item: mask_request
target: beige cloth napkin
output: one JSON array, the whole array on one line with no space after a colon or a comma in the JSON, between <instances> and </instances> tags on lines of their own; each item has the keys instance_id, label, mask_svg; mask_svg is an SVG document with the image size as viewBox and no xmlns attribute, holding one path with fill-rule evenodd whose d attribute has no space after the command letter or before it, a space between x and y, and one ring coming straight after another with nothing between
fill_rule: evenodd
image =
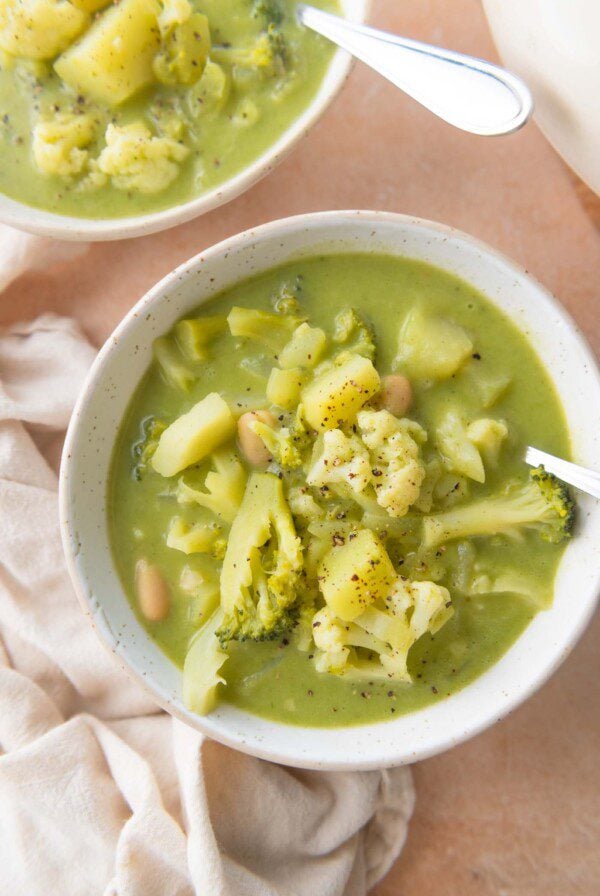
<instances>
[{"instance_id":1,"label":"beige cloth napkin","mask_svg":"<svg viewBox=\"0 0 600 896\"><path fill-rule=\"evenodd\" d=\"M0 335L0 751L0 896L261 896L362 896L388 869L402 848L415 798L409 769L359 773L321 773L288 769L237 753L205 738L162 712L121 672L97 641L75 600L64 564L58 526L56 466L57 450L79 387L95 353L72 321L49 315Z\"/></svg>"},{"instance_id":2,"label":"beige cloth napkin","mask_svg":"<svg viewBox=\"0 0 600 896\"><path fill-rule=\"evenodd\" d=\"M30 270L42 270L60 263L70 261L79 257L87 252L90 244L83 242L59 241L47 238L38 237L0 224L0 291L5 288L20 275Z\"/></svg>"}]
</instances>

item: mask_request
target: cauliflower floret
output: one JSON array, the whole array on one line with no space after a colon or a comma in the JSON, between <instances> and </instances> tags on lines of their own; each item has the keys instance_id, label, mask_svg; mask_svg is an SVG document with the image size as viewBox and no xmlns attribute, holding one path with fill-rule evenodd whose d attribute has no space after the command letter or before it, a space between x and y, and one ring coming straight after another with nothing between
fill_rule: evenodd
<instances>
[{"instance_id":1,"label":"cauliflower floret","mask_svg":"<svg viewBox=\"0 0 600 896\"><path fill-rule=\"evenodd\" d=\"M456 410L448 410L438 425L435 435L436 445L447 467L476 481L481 483L485 482L485 472L481 455L473 440L469 437L467 425L461 415Z\"/></svg>"},{"instance_id":2,"label":"cauliflower floret","mask_svg":"<svg viewBox=\"0 0 600 896\"><path fill-rule=\"evenodd\" d=\"M177 499L180 504L191 504L195 503L208 509L227 523L233 523L242 502L247 478L245 470L236 455L227 449L222 449L215 452L212 456L212 461L215 469L208 472L205 478L206 491L202 491L189 486L183 479L179 480L177 488Z\"/></svg>"},{"instance_id":3,"label":"cauliflower floret","mask_svg":"<svg viewBox=\"0 0 600 896\"><path fill-rule=\"evenodd\" d=\"M313 497L308 492L305 488L297 486L290 489L288 496L288 504L293 516L300 519L304 522L310 523L315 520L321 519L324 515L324 510L318 505Z\"/></svg>"},{"instance_id":4,"label":"cauliflower floret","mask_svg":"<svg viewBox=\"0 0 600 896\"><path fill-rule=\"evenodd\" d=\"M446 588L431 581L408 581L400 576L396 581L386 601L396 616L406 615L407 611L412 608L412 613L407 624L410 632L410 636L413 642L419 639L427 630L434 635L453 614L451 603L450 593Z\"/></svg>"},{"instance_id":5,"label":"cauliflower floret","mask_svg":"<svg viewBox=\"0 0 600 896\"><path fill-rule=\"evenodd\" d=\"M154 137L143 122L138 121L121 127L109 123L106 133L106 147L99 156L98 163L100 170L111 177L113 186L123 190L133 190L148 194L162 191L176 178L179 172L178 164L184 160L190 152L186 146L168 137Z\"/></svg>"},{"instance_id":6,"label":"cauliflower floret","mask_svg":"<svg viewBox=\"0 0 600 896\"><path fill-rule=\"evenodd\" d=\"M376 351L372 330L353 308L345 308L336 315L334 322L333 342L346 344L347 350L368 358L373 362Z\"/></svg>"},{"instance_id":7,"label":"cauliflower floret","mask_svg":"<svg viewBox=\"0 0 600 896\"><path fill-rule=\"evenodd\" d=\"M495 466L498 461L499 455L502 445L508 434L508 429L504 421L490 418L482 418L472 422L467 428L467 435L469 439L476 446L487 465Z\"/></svg>"},{"instance_id":8,"label":"cauliflower floret","mask_svg":"<svg viewBox=\"0 0 600 896\"><path fill-rule=\"evenodd\" d=\"M358 494L364 491L372 480L371 467L368 450L356 435L346 436L340 429L327 431L318 437L314 447L306 480L309 485L318 487L338 483L348 485L353 492Z\"/></svg>"},{"instance_id":9,"label":"cauliflower floret","mask_svg":"<svg viewBox=\"0 0 600 896\"><path fill-rule=\"evenodd\" d=\"M412 504L418 500L421 485L425 477L426 470L423 462L420 458L420 444L427 439L425 431L415 422L405 419L400 420L385 410L378 411L366 410L358 413L357 420L359 432L363 443L369 450L372 479L377 502L391 517L400 517L405 515Z\"/></svg>"},{"instance_id":10,"label":"cauliflower floret","mask_svg":"<svg viewBox=\"0 0 600 896\"><path fill-rule=\"evenodd\" d=\"M65 177L72 177L81 174L88 165L89 154L86 148L95 137L95 123L89 115L76 115L63 113L57 115L51 120L38 122L33 129L33 154L36 165L44 174Z\"/></svg>"},{"instance_id":11,"label":"cauliflower floret","mask_svg":"<svg viewBox=\"0 0 600 896\"><path fill-rule=\"evenodd\" d=\"M346 665L349 654L349 649L346 645L350 626L338 618L329 607L326 606L314 615L312 626L314 644L320 652L316 657L315 666L319 672L329 672L342 671Z\"/></svg>"},{"instance_id":12,"label":"cauliflower floret","mask_svg":"<svg viewBox=\"0 0 600 896\"><path fill-rule=\"evenodd\" d=\"M408 653L413 644L427 631L434 635L453 614L449 591L445 588L430 581L412 582L398 578L385 602L376 602L351 622L343 622L328 606L316 613L313 619L313 638L316 649L314 661L318 671L360 678L386 678L397 681L411 682L412 678L407 668Z\"/></svg>"},{"instance_id":13,"label":"cauliflower floret","mask_svg":"<svg viewBox=\"0 0 600 896\"><path fill-rule=\"evenodd\" d=\"M222 531L220 527L207 523L197 523L193 524L187 523L183 518L176 516L170 522L166 541L167 547L188 554L202 553L211 555L217 559L222 559L225 553L226 545L226 540L221 537Z\"/></svg>"},{"instance_id":14,"label":"cauliflower floret","mask_svg":"<svg viewBox=\"0 0 600 896\"><path fill-rule=\"evenodd\" d=\"M88 162L85 176L78 181L76 188L78 192L92 192L104 186L108 179L107 175L103 172L99 170L97 159L91 158Z\"/></svg>"},{"instance_id":15,"label":"cauliflower floret","mask_svg":"<svg viewBox=\"0 0 600 896\"><path fill-rule=\"evenodd\" d=\"M425 476L425 467L419 455L419 443L426 439L426 432L416 423L407 419L399 420L387 411L366 410L358 413L358 434L347 435L340 429L330 430L322 434L315 443L307 475L307 484L318 487L331 486L344 497L353 496L363 507L373 503L373 492L377 503L392 517L402 517L418 498L421 484Z\"/></svg>"}]
</instances>

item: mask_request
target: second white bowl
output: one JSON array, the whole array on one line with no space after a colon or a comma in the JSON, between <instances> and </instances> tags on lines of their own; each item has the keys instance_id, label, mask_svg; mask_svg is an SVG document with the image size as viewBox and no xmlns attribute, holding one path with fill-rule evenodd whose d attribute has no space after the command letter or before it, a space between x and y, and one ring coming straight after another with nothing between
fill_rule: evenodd
<instances>
[{"instance_id":1,"label":"second white bowl","mask_svg":"<svg viewBox=\"0 0 600 896\"><path fill-rule=\"evenodd\" d=\"M344 51L336 50L317 93L310 104L283 134L261 155L240 172L221 184L187 202L157 212L121 218L99 219L61 215L27 205L0 193L0 222L31 233L58 239L77 241L108 241L140 236L164 230L191 220L236 198L265 176L285 158L318 120L342 88L351 67L351 57ZM359 23L365 21L370 5L370 0L339 0L345 19Z\"/></svg>"}]
</instances>

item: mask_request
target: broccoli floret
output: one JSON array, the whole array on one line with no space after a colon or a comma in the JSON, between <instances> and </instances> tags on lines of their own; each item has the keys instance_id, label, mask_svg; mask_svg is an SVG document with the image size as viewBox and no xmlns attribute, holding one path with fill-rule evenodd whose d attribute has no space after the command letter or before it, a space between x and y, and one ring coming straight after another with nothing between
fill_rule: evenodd
<instances>
[{"instance_id":1,"label":"broccoli floret","mask_svg":"<svg viewBox=\"0 0 600 896\"><path fill-rule=\"evenodd\" d=\"M260 34L251 45L244 47L235 47L227 46L213 47L211 51L211 58L218 63L238 66L242 68L254 70L267 77L283 75L287 67L288 49L284 36L272 22L268 27L267 31Z\"/></svg>"},{"instance_id":2,"label":"broccoli floret","mask_svg":"<svg viewBox=\"0 0 600 896\"><path fill-rule=\"evenodd\" d=\"M233 307L227 318L231 334L236 337L245 337L259 342L277 354L290 339L295 330L303 320L293 315L281 315L257 310L238 307Z\"/></svg>"},{"instance_id":3,"label":"broccoli floret","mask_svg":"<svg viewBox=\"0 0 600 896\"><path fill-rule=\"evenodd\" d=\"M475 595L510 594L520 597L536 611L546 609L551 606L553 597L553 587L541 584L532 576L522 571L507 571L498 575L493 571L487 572L478 564L475 569L475 573L464 589L467 594Z\"/></svg>"},{"instance_id":4,"label":"broccoli floret","mask_svg":"<svg viewBox=\"0 0 600 896\"><path fill-rule=\"evenodd\" d=\"M284 18L284 12L281 0L255 0L252 9L252 14L254 18L262 18L268 24L272 23L279 26Z\"/></svg>"},{"instance_id":5,"label":"broccoli floret","mask_svg":"<svg viewBox=\"0 0 600 896\"><path fill-rule=\"evenodd\" d=\"M225 684L225 679L218 673L229 656L221 647L216 632L222 622L223 614L219 607L192 638L185 658L182 677L183 699L187 708L196 713L203 715L211 711L217 702L217 689L219 684Z\"/></svg>"},{"instance_id":6,"label":"broccoli floret","mask_svg":"<svg viewBox=\"0 0 600 896\"><path fill-rule=\"evenodd\" d=\"M208 472L205 479L206 491L201 491L190 486L180 479L177 488L177 499L180 504L196 503L210 510L227 523L233 522L240 507L244 493L246 482L246 473L240 461L234 453L225 449L213 453L212 460L215 469Z\"/></svg>"},{"instance_id":7,"label":"broccoli floret","mask_svg":"<svg viewBox=\"0 0 600 896\"><path fill-rule=\"evenodd\" d=\"M132 455L136 461L132 471L133 478L137 481L141 480L156 449L161 435L167 427L167 424L163 421L151 416L144 419L141 424L141 438L132 445Z\"/></svg>"},{"instance_id":8,"label":"broccoli floret","mask_svg":"<svg viewBox=\"0 0 600 896\"><path fill-rule=\"evenodd\" d=\"M278 29L273 22L268 26L267 35L269 45L273 59L273 65L277 74L281 74L286 70L288 63L288 57L289 53L286 39L283 33Z\"/></svg>"},{"instance_id":9,"label":"broccoli floret","mask_svg":"<svg viewBox=\"0 0 600 896\"><path fill-rule=\"evenodd\" d=\"M258 419L250 424L252 431L261 438L274 461L284 469L290 470L298 468L303 463L304 457L310 445L310 437L304 424L302 406L299 405L290 423L277 429Z\"/></svg>"},{"instance_id":10,"label":"broccoli floret","mask_svg":"<svg viewBox=\"0 0 600 896\"><path fill-rule=\"evenodd\" d=\"M454 539L515 533L523 529L536 530L542 539L554 543L559 543L571 536L575 517L575 504L567 486L553 475L538 467L530 472L530 477L524 484L516 483L509 486L504 493L486 498L435 516L426 517L423 522L423 546L428 549Z\"/></svg>"},{"instance_id":11,"label":"broccoli floret","mask_svg":"<svg viewBox=\"0 0 600 896\"><path fill-rule=\"evenodd\" d=\"M249 424L250 428L262 441L273 459L284 469L294 469L302 465L302 457L294 440L293 434L287 426L276 429L257 419Z\"/></svg>"},{"instance_id":12,"label":"broccoli floret","mask_svg":"<svg viewBox=\"0 0 600 896\"><path fill-rule=\"evenodd\" d=\"M333 341L344 344L348 350L374 361L376 350L372 328L363 320L353 308L345 308L337 314L334 323Z\"/></svg>"},{"instance_id":13,"label":"broccoli floret","mask_svg":"<svg viewBox=\"0 0 600 896\"><path fill-rule=\"evenodd\" d=\"M171 519L167 535L166 543L169 548L180 551L188 555L196 553L208 554L217 559L223 559L227 541L222 537L222 531L220 527L211 523L198 523L190 524L180 517L176 516Z\"/></svg>"},{"instance_id":14,"label":"broccoli floret","mask_svg":"<svg viewBox=\"0 0 600 896\"><path fill-rule=\"evenodd\" d=\"M183 359L178 347L170 336L163 336L154 340L153 347L153 354L163 376L170 385L185 392L189 392L196 379L195 374Z\"/></svg>"},{"instance_id":15,"label":"broccoli floret","mask_svg":"<svg viewBox=\"0 0 600 896\"><path fill-rule=\"evenodd\" d=\"M298 275L292 285L287 281L282 283L275 291L271 297L271 303L274 310L279 314L298 314L300 310L300 303L299 299L302 291L303 281L302 275Z\"/></svg>"},{"instance_id":16,"label":"broccoli floret","mask_svg":"<svg viewBox=\"0 0 600 896\"><path fill-rule=\"evenodd\" d=\"M221 600L224 616L217 632L223 646L231 640L269 640L292 628L297 618L297 586L303 563L300 539L296 535L291 514L284 496L282 482L276 475L269 473L253 473L249 479L243 501L231 529L220 578Z\"/></svg>"},{"instance_id":17,"label":"broccoli floret","mask_svg":"<svg viewBox=\"0 0 600 896\"><path fill-rule=\"evenodd\" d=\"M210 51L211 43L209 23L206 15L192 11L190 5L173 4L171 12L164 7L158 21L161 32L161 47L154 59L152 66L155 77L162 83L169 85L191 85L197 82L201 76ZM173 8L179 5L179 10Z\"/></svg>"},{"instance_id":18,"label":"broccoli floret","mask_svg":"<svg viewBox=\"0 0 600 896\"><path fill-rule=\"evenodd\" d=\"M317 650L314 664L318 671L359 678L383 678L408 682L412 680L407 667L408 652L413 644L427 631L434 635L453 614L450 595L446 588L429 581L411 582L398 578L385 601L377 601L351 622L343 621L327 606L315 614L313 621L313 637Z\"/></svg>"},{"instance_id":19,"label":"broccoli floret","mask_svg":"<svg viewBox=\"0 0 600 896\"><path fill-rule=\"evenodd\" d=\"M178 322L174 328L174 334L178 345L185 357L192 361L205 361L210 357L209 346L215 338L224 332L227 327L227 321L224 315L216 315L182 320Z\"/></svg>"},{"instance_id":20,"label":"broccoli floret","mask_svg":"<svg viewBox=\"0 0 600 896\"><path fill-rule=\"evenodd\" d=\"M179 589L190 598L188 606L188 619L193 622L198 622L211 616L220 604L220 595L218 578L213 567L201 571L197 568L186 564L181 571L179 579Z\"/></svg>"},{"instance_id":21,"label":"broccoli floret","mask_svg":"<svg viewBox=\"0 0 600 896\"><path fill-rule=\"evenodd\" d=\"M304 653L310 652L313 647L312 625L315 611L314 603L312 599L304 599L298 608L297 620L291 633L291 644L298 650Z\"/></svg>"}]
</instances>

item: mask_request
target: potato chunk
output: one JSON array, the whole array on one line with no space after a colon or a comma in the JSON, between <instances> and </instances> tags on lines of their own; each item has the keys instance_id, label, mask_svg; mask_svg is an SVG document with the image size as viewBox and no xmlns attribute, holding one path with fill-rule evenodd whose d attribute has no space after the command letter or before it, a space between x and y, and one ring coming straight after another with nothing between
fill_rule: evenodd
<instances>
[{"instance_id":1,"label":"potato chunk","mask_svg":"<svg viewBox=\"0 0 600 896\"><path fill-rule=\"evenodd\" d=\"M370 398L380 390L380 378L370 359L354 354L349 354L343 363L324 372L303 389L302 397L305 419L315 429L333 429L352 421L358 412Z\"/></svg>"},{"instance_id":2,"label":"potato chunk","mask_svg":"<svg viewBox=\"0 0 600 896\"><path fill-rule=\"evenodd\" d=\"M72 5L90 14L95 12L109 5L113 0L70 0Z\"/></svg>"},{"instance_id":3,"label":"potato chunk","mask_svg":"<svg viewBox=\"0 0 600 896\"><path fill-rule=\"evenodd\" d=\"M345 621L351 621L364 612L366 608L376 600L387 596L396 577L394 568L384 547L371 530L363 529L353 538L340 547L334 547L323 559L319 565L318 574L320 587L327 604L339 618Z\"/></svg>"},{"instance_id":4,"label":"potato chunk","mask_svg":"<svg viewBox=\"0 0 600 896\"><path fill-rule=\"evenodd\" d=\"M399 337L399 350L393 366L406 373L409 378L443 380L453 375L463 364L473 351L473 343L464 329L452 321L435 315L426 314L421 308L415 308L409 312L402 326Z\"/></svg>"},{"instance_id":5,"label":"potato chunk","mask_svg":"<svg viewBox=\"0 0 600 896\"><path fill-rule=\"evenodd\" d=\"M302 323L294 332L291 339L279 354L279 363L282 369L288 369L296 367L307 368L314 368L324 354L327 344L327 338L325 333L322 329L310 326L306 323Z\"/></svg>"},{"instance_id":6,"label":"potato chunk","mask_svg":"<svg viewBox=\"0 0 600 896\"><path fill-rule=\"evenodd\" d=\"M273 404L288 410L294 409L299 403L301 389L305 382L306 374L298 367L283 370L276 368L272 368L266 387L266 395L268 400Z\"/></svg>"},{"instance_id":7,"label":"potato chunk","mask_svg":"<svg viewBox=\"0 0 600 896\"><path fill-rule=\"evenodd\" d=\"M160 6L157 0L121 0L118 4L111 6L100 16L82 38L59 57L55 64L56 73L74 89L111 106L119 105L153 80L153 61L160 45L160 34L157 22Z\"/></svg>"},{"instance_id":8,"label":"potato chunk","mask_svg":"<svg viewBox=\"0 0 600 896\"><path fill-rule=\"evenodd\" d=\"M88 23L89 17L86 12L66 0L4 0L0 4L0 48L15 56L37 59L51 59L67 47L84 29Z\"/></svg>"},{"instance_id":9,"label":"potato chunk","mask_svg":"<svg viewBox=\"0 0 600 896\"><path fill-rule=\"evenodd\" d=\"M233 436L236 428L235 421L227 404L218 393L211 393L192 407L190 411L176 419L162 434L151 462L154 470L163 476L170 477L207 456L223 443Z\"/></svg>"}]
</instances>

